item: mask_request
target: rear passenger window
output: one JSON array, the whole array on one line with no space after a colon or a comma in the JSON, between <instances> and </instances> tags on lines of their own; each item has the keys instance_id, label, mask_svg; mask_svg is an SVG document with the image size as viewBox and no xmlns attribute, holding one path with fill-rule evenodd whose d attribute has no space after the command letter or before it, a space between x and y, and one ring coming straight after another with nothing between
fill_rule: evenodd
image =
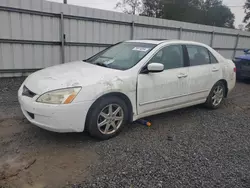
<instances>
[{"instance_id":1,"label":"rear passenger window","mask_svg":"<svg viewBox=\"0 0 250 188\"><path fill-rule=\"evenodd\" d=\"M209 52L205 47L192 45L188 45L186 46L187 48L188 54L190 62L190 66L194 66L210 64L210 57Z\"/></svg>"},{"instance_id":2,"label":"rear passenger window","mask_svg":"<svg viewBox=\"0 0 250 188\"><path fill-rule=\"evenodd\" d=\"M213 64L218 63L218 61L211 52L209 52L210 58L211 63Z\"/></svg>"}]
</instances>

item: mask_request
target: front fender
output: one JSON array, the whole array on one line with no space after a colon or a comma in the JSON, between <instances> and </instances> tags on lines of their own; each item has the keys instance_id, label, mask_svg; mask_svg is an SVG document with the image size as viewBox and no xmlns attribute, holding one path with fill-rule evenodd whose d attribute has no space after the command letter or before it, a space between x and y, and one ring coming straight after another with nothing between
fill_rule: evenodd
<instances>
[{"instance_id":1,"label":"front fender","mask_svg":"<svg viewBox=\"0 0 250 188\"><path fill-rule=\"evenodd\" d=\"M101 80L95 84L86 86L83 87L81 91L73 102L76 103L80 102L91 101L92 105L100 98L105 95L115 93L119 93L126 96L130 101L132 106L133 112L133 114L137 114L136 105L136 78L128 78L124 79L117 77L115 77L109 80Z\"/></svg>"}]
</instances>

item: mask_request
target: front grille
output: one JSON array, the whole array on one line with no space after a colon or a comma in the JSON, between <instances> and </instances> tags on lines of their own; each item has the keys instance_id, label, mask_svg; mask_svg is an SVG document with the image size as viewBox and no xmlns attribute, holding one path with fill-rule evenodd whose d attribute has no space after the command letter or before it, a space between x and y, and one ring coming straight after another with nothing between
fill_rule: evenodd
<instances>
[{"instance_id":1,"label":"front grille","mask_svg":"<svg viewBox=\"0 0 250 188\"><path fill-rule=\"evenodd\" d=\"M32 98L37 94L35 93L30 90L25 86L24 85L22 95L25 96Z\"/></svg>"},{"instance_id":2,"label":"front grille","mask_svg":"<svg viewBox=\"0 0 250 188\"><path fill-rule=\"evenodd\" d=\"M27 112L28 115L33 119L34 119L34 114L33 113Z\"/></svg>"}]
</instances>

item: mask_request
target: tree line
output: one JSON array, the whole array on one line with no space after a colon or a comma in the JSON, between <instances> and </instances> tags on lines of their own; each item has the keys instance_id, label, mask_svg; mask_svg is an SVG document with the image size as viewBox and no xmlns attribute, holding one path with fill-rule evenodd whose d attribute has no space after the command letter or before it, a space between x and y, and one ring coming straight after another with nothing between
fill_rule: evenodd
<instances>
[{"instance_id":1,"label":"tree line","mask_svg":"<svg viewBox=\"0 0 250 188\"><path fill-rule=\"evenodd\" d=\"M235 16L231 11L229 7L223 4L223 0L121 0L117 3L116 8L122 9L124 13L134 14L153 17L166 19L186 22L216 26L221 27L234 28ZM250 0L246 0L246 3L244 7L246 14L246 18L245 16L244 22L248 22L250 19ZM248 23L246 27L250 28L250 23Z\"/></svg>"},{"instance_id":2,"label":"tree line","mask_svg":"<svg viewBox=\"0 0 250 188\"><path fill-rule=\"evenodd\" d=\"M246 15L244 19L244 22L247 24L246 27L250 32L250 21L249 23L250 17L250 0L246 0L245 6L244 7Z\"/></svg>"}]
</instances>

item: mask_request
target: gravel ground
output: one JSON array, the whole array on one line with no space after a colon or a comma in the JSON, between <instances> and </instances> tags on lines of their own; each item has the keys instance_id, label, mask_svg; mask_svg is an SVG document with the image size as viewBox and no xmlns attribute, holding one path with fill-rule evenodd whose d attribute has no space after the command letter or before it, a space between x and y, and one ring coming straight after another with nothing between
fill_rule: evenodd
<instances>
[{"instance_id":1,"label":"gravel ground","mask_svg":"<svg viewBox=\"0 0 250 188\"><path fill-rule=\"evenodd\" d=\"M181 187L235 187L250 187L250 83L238 83L235 89L219 110L208 110L201 105L167 113L147 118L153 122L151 129L137 124L128 125L119 136L110 140L100 142L91 138L86 134L58 134L42 130L32 125L25 120L20 112L17 102L16 95L17 90L23 78L18 79L0 79L0 163L12 159L21 158L22 164L30 160L35 162L25 169L21 166L17 174L0 181L0 187L33 187L37 188L48 187L72 187L76 188L87 187L151 187L164 187L168 188Z\"/></svg>"}]
</instances>

